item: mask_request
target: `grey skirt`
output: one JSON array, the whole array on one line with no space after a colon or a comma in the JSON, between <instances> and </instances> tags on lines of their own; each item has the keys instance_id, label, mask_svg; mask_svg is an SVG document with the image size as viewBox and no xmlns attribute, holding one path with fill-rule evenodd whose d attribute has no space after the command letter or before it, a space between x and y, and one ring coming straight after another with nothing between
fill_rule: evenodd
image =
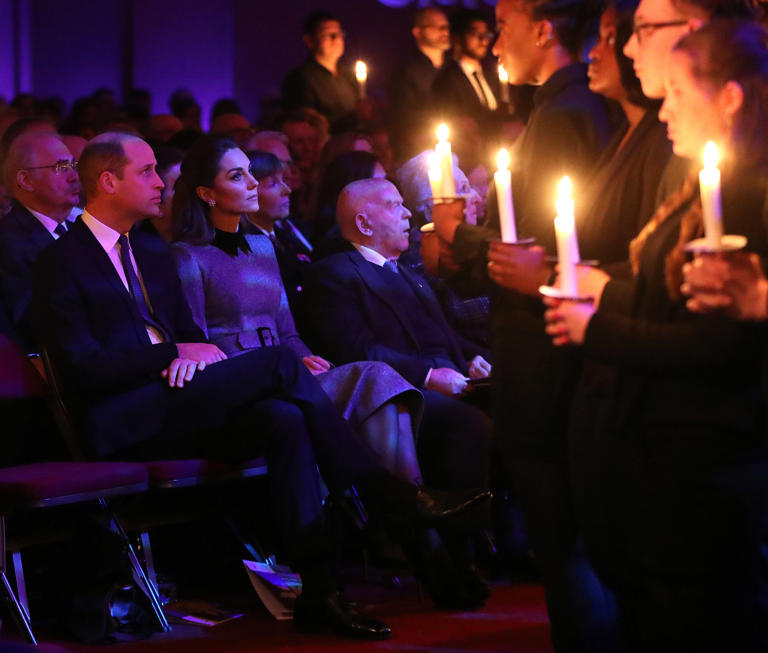
<instances>
[{"instance_id":1,"label":"grey skirt","mask_svg":"<svg viewBox=\"0 0 768 653\"><path fill-rule=\"evenodd\" d=\"M357 427L381 407L387 403L394 400L406 407L411 415L414 435L417 431L422 412L423 395L386 363L374 361L355 362L332 368L328 371L315 376L316 379L337 408L353 428Z\"/></svg>"}]
</instances>

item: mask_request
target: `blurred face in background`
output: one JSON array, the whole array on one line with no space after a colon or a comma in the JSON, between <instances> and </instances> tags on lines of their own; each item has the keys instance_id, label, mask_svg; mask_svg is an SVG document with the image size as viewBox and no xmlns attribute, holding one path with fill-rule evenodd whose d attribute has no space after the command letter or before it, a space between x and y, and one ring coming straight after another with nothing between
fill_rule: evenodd
<instances>
[{"instance_id":1,"label":"blurred face in background","mask_svg":"<svg viewBox=\"0 0 768 653\"><path fill-rule=\"evenodd\" d=\"M445 51L450 48L450 27L448 19L445 13L441 9L433 8L426 12L420 25L413 28L413 34L418 46L433 49Z\"/></svg>"},{"instance_id":2,"label":"blurred face in background","mask_svg":"<svg viewBox=\"0 0 768 653\"><path fill-rule=\"evenodd\" d=\"M591 90L613 100L623 100L626 96L621 80L621 75L615 49L616 43L616 16L615 9L611 7L604 12L601 16L598 41L589 53L590 64L588 69L589 85Z\"/></svg>"}]
</instances>

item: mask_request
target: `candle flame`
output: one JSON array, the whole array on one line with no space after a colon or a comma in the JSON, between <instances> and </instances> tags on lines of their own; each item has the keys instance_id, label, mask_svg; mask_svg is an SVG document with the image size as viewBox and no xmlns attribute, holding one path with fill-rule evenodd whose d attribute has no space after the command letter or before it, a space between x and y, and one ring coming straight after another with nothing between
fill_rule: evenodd
<instances>
[{"instance_id":1,"label":"candle flame","mask_svg":"<svg viewBox=\"0 0 768 653\"><path fill-rule=\"evenodd\" d=\"M508 170L510 166L510 156L508 151L503 147L499 152L497 158L497 166L499 171Z\"/></svg>"},{"instance_id":2,"label":"candle flame","mask_svg":"<svg viewBox=\"0 0 768 653\"><path fill-rule=\"evenodd\" d=\"M446 123L441 123L437 129L437 136L439 142L444 143L448 141L449 133L449 129Z\"/></svg>"},{"instance_id":3,"label":"candle flame","mask_svg":"<svg viewBox=\"0 0 768 653\"><path fill-rule=\"evenodd\" d=\"M503 84L504 84L508 83L509 79L508 74L503 65L499 64L498 67L498 71L499 81Z\"/></svg>"},{"instance_id":4,"label":"candle flame","mask_svg":"<svg viewBox=\"0 0 768 653\"><path fill-rule=\"evenodd\" d=\"M569 176L564 176L559 183L558 192L559 199L564 200L571 199L572 195L572 184L571 180Z\"/></svg>"},{"instance_id":5,"label":"candle flame","mask_svg":"<svg viewBox=\"0 0 768 653\"><path fill-rule=\"evenodd\" d=\"M717 168L719 161L719 151L716 144L710 140L705 147L703 157L705 169L713 169Z\"/></svg>"},{"instance_id":6,"label":"candle flame","mask_svg":"<svg viewBox=\"0 0 768 653\"><path fill-rule=\"evenodd\" d=\"M366 64L362 61L357 61L355 66L356 76L357 81L361 83L367 81L367 68Z\"/></svg>"}]
</instances>

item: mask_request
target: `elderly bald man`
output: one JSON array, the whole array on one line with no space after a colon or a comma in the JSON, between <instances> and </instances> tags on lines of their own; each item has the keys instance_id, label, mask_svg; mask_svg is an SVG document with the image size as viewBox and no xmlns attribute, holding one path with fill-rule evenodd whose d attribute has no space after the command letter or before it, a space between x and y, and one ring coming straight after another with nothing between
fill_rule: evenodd
<instances>
[{"instance_id":1,"label":"elderly bald man","mask_svg":"<svg viewBox=\"0 0 768 653\"><path fill-rule=\"evenodd\" d=\"M338 201L337 217L343 237L351 244L349 250L328 257L313 265L304 290L306 317L302 333L314 349L337 364L359 360L384 360L425 394L425 412L418 438L418 452L425 479L439 488L487 487L491 442L491 423L485 413L471 404L472 382L489 376L492 367L474 349L451 329L433 292L423 280L397 264L398 256L407 249L410 212L403 205L403 200L395 185L381 178L355 181L344 188ZM453 546L452 555L461 557Z\"/></svg>"},{"instance_id":2,"label":"elderly bald man","mask_svg":"<svg viewBox=\"0 0 768 653\"><path fill-rule=\"evenodd\" d=\"M29 131L17 137L10 146L4 164L4 183L14 197L12 209L0 222L0 298L11 321L11 335L29 354L36 351L34 332L31 327L28 313L32 292L32 267L40 252L66 232L74 217L73 210L78 203L81 188L73 155L56 133L44 131Z\"/></svg>"}]
</instances>

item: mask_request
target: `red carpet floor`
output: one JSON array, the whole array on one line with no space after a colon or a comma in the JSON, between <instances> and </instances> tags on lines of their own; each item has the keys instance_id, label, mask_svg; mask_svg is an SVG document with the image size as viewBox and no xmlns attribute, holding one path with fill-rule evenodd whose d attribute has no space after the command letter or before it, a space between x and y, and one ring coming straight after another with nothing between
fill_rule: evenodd
<instances>
[{"instance_id":1,"label":"red carpet floor","mask_svg":"<svg viewBox=\"0 0 768 653\"><path fill-rule=\"evenodd\" d=\"M277 622L254 600L244 607L245 617L210 628L181 624L174 625L173 633L156 635L144 642L123 643L116 646L86 646L48 639L42 648L47 653L63 651L89 653L137 651L143 653L245 653L250 651L340 653L363 651L382 651L414 653L444 653L455 652L482 653L550 653L549 630L542 589L539 585L495 584L493 595L484 609L474 612L436 612L427 601L419 604L413 585L387 590L368 586L348 587L347 594L354 599L364 600L371 615L382 619L392 627L393 637L386 642L364 643L322 635L300 635L292 631L291 622Z\"/></svg>"}]
</instances>

